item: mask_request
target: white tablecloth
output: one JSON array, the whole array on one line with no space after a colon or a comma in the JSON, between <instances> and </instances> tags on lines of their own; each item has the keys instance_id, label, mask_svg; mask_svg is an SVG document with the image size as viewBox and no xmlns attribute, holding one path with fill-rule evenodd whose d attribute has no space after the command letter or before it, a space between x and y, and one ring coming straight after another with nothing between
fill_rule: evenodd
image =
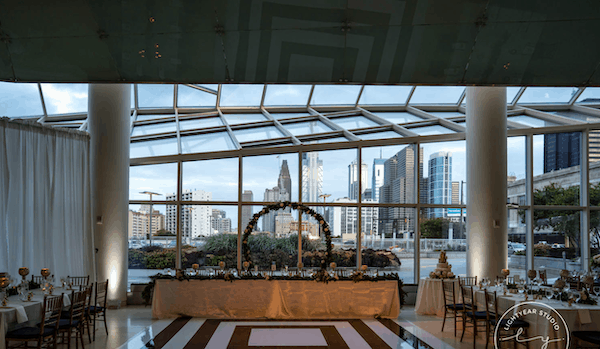
<instances>
[{"instance_id":1,"label":"white tablecloth","mask_svg":"<svg viewBox=\"0 0 600 349\"><path fill-rule=\"evenodd\" d=\"M282 319L295 319L372 318L378 316L384 318L397 318L400 312L398 281L379 281L375 282L365 281L355 283L351 281L339 281L324 283L312 281L294 280L285 281L281 280L238 280L231 282L220 280L192 280L188 281L166 280L157 280L155 285L152 305L153 317L159 319L186 316L209 318L230 318L253 319L259 318Z\"/></svg>"},{"instance_id":2,"label":"white tablecloth","mask_svg":"<svg viewBox=\"0 0 600 349\"><path fill-rule=\"evenodd\" d=\"M19 300L18 296L12 296L8 298L7 307L0 307L0 349L5 349L5 335L8 330L16 327L29 326L34 326L41 321L41 311L43 299L43 295L41 289L31 291L35 294L34 295L31 302L23 302ZM68 295L71 292L60 288L56 288L53 295L56 295L65 292L63 296L63 303L65 307L70 306L70 300Z\"/></svg>"},{"instance_id":3,"label":"white tablecloth","mask_svg":"<svg viewBox=\"0 0 600 349\"><path fill-rule=\"evenodd\" d=\"M415 312L420 315L436 315L440 317L444 315L444 296L442 284L442 279L437 279L425 278L419 280L419 284L415 306ZM458 304L460 301L460 288L457 279L444 279L444 282L452 282L454 286L456 301Z\"/></svg>"}]
</instances>

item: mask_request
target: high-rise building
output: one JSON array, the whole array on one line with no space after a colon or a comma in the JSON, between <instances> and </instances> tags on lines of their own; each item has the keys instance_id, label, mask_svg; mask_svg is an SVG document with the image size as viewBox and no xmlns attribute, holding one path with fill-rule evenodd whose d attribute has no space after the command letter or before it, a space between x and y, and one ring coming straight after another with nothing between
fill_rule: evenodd
<instances>
[{"instance_id":1,"label":"high-rise building","mask_svg":"<svg viewBox=\"0 0 600 349\"><path fill-rule=\"evenodd\" d=\"M374 159L372 169L373 170L372 175L372 181L371 185L372 193L372 198L375 202L379 202L379 191L380 187L384 184L384 164L387 159L379 158L378 159Z\"/></svg>"},{"instance_id":2,"label":"high-rise building","mask_svg":"<svg viewBox=\"0 0 600 349\"><path fill-rule=\"evenodd\" d=\"M146 234L156 234L156 232L165 228L165 216L157 210L153 210L152 219L152 228L150 229L150 212L149 205L142 205L139 212L129 210L128 225L128 235L129 239L146 239Z\"/></svg>"},{"instance_id":3,"label":"high-rise building","mask_svg":"<svg viewBox=\"0 0 600 349\"><path fill-rule=\"evenodd\" d=\"M356 159L352 161L348 167L348 197L352 200L358 200L359 186L359 167ZM368 169L367 164L363 163L360 167L360 180L362 188L362 195L368 187Z\"/></svg>"},{"instance_id":4,"label":"high-rise building","mask_svg":"<svg viewBox=\"0 0 600 349\"><path fill-rule=\"evenodd\" d=\"M231 232L231 219L226 217L226 212L222 210L213 209L211 219L211 227L214 234L220 234L227 233Z\"/></svg>"},{"instance_id":5,"label":"high-rise building","mask_svg":"<svg viewBox=\"0 0 600 349\"><path fill-rule=\"evenodd\" d=\"M287 193L285 188L274 187L274 188L265 190L264 197L264 202L272 202L289 201L289 194ZM281 212L279 211L270 211L262 216L262 231L265 232L275 233L276 227L275 220L276 216ZM289 207L285 209L289 212Z\"/></svg>"},{"instance_id":6,"label":"high-rise building","mask_svg":"<svg viewBox=\"0 0 600 349\"><path fill-rule=\"evenodd\" d=\"M567 133L560 133L544 134L544 173L580 165L580 152L581 132L569 132Z\"/></svg>"},{"instance_id":7,"label":"high-rise building","mask_svg":"<svg viewBox=\"0 0 600 349\"><path fill-rule=\"evenodd\" d=\"M384 184L380 187L379 203L412 203L416 201L416 192L417 184L415 179L416 173L415 162L416 158L415 153L415 145L409 145L384 162ZM415 210L413 208L393 207L379 209L379 232L387 234L403 231L414 231L416 222ZM420 161L419 166L422 174L422 155L423 149L420 148Z\"/></svg>"},{"instance_id":8,"label":"high-rise building","mask_svg":"<svg viewBox=\"0 0 600 349\"><path fill-rule=\"evenodd\" d=\"M319 159L318 152L302 153L302 202L318 202L319 197L322 193L323 171L323 161Z\"/></svg>"},{"instance_id":9,"label":"high-rise building","mask_svg":"<svg viewBox=\"0 0 600 349\"><path fill-rule=\"evenodd\" d=\"M286 200L292 200L292 183L288 165L287 160L283 160L281 167L279 176L278 181L278 187L284 189L288 195L288 199Z\"/></svg>"},{"instance_id":10,"label":"high-rise building","mask_svg":"<svg viewBox=\"0 0 600 349\"><path fill-rule=\"evenodd\" d=\"M341 237L346 240L352 240L356 239L358 223L357 207L351 206L336 206L332 208L333 210L333 219L331 227L332 231L332 235ZM364 235L378 234L378 227L379 209L374 207L361 207L362 216L361 218L362 232ZM347 198L339 198L334 201L334 203L355 203L358 201ZM363 200L366 203L373 203L373 199Z\"/></svg>"},{"instance_id":11,"label":"high-rise building","mask_svg":"<svg viewBox=\"0 0 600 349\"><path fill-rule=\"evenodd\" d=\"M192 239L201 236L209 236L213 234L211 227L212 206L208 205L181 205L181 231L184 242L190 243ZM212 199L212 193L201 190L185 190L182 194L182 201L207 201ZM177 232L177 214L175 205L167 205L167 230L173 232ZM165 197L167 201L172 201L176 200L176 194L169 194Z\"/></svg>"},{"instance_id":12,"label":"high-rise building","mask_svg":"<svg viewBox=\"0 0 600 349\"><path fill-rule=\"evenodd\" d=\"M460 182L456 181L453 181L451 184L451 191L452 189L451 196L451 204L454 205L458 205L461 203L460 200Z\"/></svg>"},{"instance_id":13,"label":"high-rise building","mask_svg":"<svg viewBox=\"0 0 600 349\"><path fill-rule=\"evenodd\" d=\"M245 229L252 217L253 213L253 206L244 205L242 208L241 225L242 223L242 231ZM245 202L249 202L253 201L253 192L250 190L244 190L242 194L242 201Z\"/></svg>"},{"instance_id":14,"label":"high-rise building","mask_svg":"<svg viewBox=\"0 0 600 349\"><path fill-rule=\"evenodd\" d=\"M429 174L428 178L429 192L429 204L450 204L452 199L452 152L441 151L431 154L428 164ZM443 208L429 208L429 218L438 218L447 216L447 209Z\"/></svg>"}]
</instances>

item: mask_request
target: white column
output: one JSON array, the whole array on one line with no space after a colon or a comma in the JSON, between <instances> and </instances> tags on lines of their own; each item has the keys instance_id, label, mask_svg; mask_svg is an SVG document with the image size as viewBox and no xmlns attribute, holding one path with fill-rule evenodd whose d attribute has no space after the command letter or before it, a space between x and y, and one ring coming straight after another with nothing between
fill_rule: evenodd
<instances>
[{"instance_id":1,"label":"white column","mask_svg":"<svg viewBox=\"0 0 600 349\"><path fill-rule=\"evenodd\" d=\"M506 87L467 87L466 145L467 155L467 231L468 239L467 262L467 275L472 276L494 278L500 274L501 269L507 267L507 210L506 206L507 196L507 150Z\"/></svg>"},{"instance_id":2,"label":"white column","mask_svg":"<svg viewBox=\"0 0 600 349\"><path fill-rule=\"evenodd\" d=\"M109 279L108 300L126 303L128 265L128 210L129 176L130 104L131 84L90 84L88 98L88 128L91 138L90 145L92 196L92 209L96 224L94 226L95 245L97 249L96 259L97 273L97 281Z\"/></svg>"}]
</instances>

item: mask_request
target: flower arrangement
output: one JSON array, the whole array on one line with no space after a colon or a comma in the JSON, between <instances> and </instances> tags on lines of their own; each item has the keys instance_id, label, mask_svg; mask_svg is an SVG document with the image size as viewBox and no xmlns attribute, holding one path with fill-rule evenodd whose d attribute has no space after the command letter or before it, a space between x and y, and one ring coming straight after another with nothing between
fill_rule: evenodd
<instances>
[{"instance_id":1,"label":"flower arrangement","mask_svg":"<svg viewBox=\"0 0 600 349\"><path fill-rule=\"evenodd\" d=\"M532 280L535 279L537 275L537 271L532 269L530 270L528 270L527 274L528 278Z\"/></svg>"},{"instance_id":2,"label":"flower arrangement","mask_svg":"<svg viewBox=\"0 0 600 349\"><path fill-rule=\"evenodd\" d=\"M577 301L577 303L584 304L593 305L597 305L597 300L590 296L587 290L584 287L579 293L579 297Z\"/></svg>"},{"instance_id":3,"label":"flower arrangement","mask_svg":"<svg viewBox=\"0 0 600 349\"><path fill-rule=\"evenodd\" d=\"M502 276L506 277L510 275L510 270L508 269L501 269L503 270L501 272Z\"/></svg>"},{"instance_id":4,"label":"flower arrangement","mask_svg":"<svg viewBox=\"0 0 600 349\"><path fill-rule=\"evenodd\" d=\"M561 279L558 279L554 282L553 287L558 289L561 290L566 286L566 282L565 281Z\"/></svg>"},{"instance_id":5,"label":"flower arrangement","mask_svg":"<svg viewBox=\"0 0 600 349\"><path fill-rule=\"evenodd\" d=\"M562 278L566 278L570 276L570 272L568 270L564 269L560 271L560 275Z\"/></svg>"}]
</instances>

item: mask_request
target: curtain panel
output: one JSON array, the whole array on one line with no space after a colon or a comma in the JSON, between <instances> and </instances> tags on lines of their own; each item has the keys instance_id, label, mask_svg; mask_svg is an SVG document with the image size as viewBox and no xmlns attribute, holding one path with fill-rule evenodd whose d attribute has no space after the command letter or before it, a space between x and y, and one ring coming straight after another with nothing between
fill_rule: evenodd
<instances>
[{"instance_id":1,"label":"curtain panel","mask_svg":"<svg viewBox=\"0 0 600 349\"><path fill-rule=\"evenodd\" d=\"M89 136L83 132L52 128L24 121L18 121L0 117L0 272L7 272L18 278L18 267L29 267L30 274L39 275L41 268L49 268L57 279L68 276L89 275L95 280L94 251L91 210L89 160Z\"/></svg>"}]
</instances>

